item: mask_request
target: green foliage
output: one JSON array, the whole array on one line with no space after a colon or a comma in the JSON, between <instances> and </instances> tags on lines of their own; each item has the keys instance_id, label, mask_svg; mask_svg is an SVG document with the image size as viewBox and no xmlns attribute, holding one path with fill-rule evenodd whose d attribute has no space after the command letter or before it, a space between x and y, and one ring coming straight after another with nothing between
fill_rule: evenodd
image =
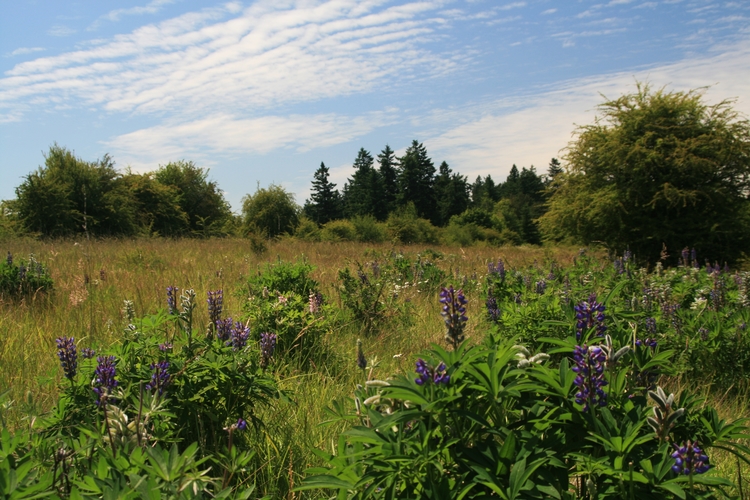
<instances>
[{"instance_id":1,"label":"green foliage","mask_svg":"<svg viewBox=\"0 0 750 500\"><path fill-rule=\"evenodd\" d=\"M129 172L122 178L137 203L138 211L143 229L147 234L172 237L190 234L191 227L188 215L181 206L181 192L176 186L163 184L156 180L153 173L137 174Z\"/></svg>"},{"instance_id":2,"label":"green foliage","mask_svg":"<svg viewBox=\"0 0 750 500\"><path fill-rule=\"evenodd\" d=\"M412 145L407 148L403 157L399 158L399 164L397 181L399 189L398 202L401 207L412 204L417 215L421 218L430 219L433 223L437 222L436 202L434 189L435 175L435 168L432 161L427 154L426 148L416 140L412 140Z\"/></svg>"},{"instance_id":3,"label":"green foliage","mask_svg":"<svg viewBox=\"0 0 750 500\"><path fill-rule=\"evenodd\" d=\"M243 200L243 229L247 232L256 232L268 238L273 238L286 233L292 234L299 223L299 208L294 201L294 196L279 185L272 184L267 188L258 188L253 195L247 195Z\"/></svg>"},{"instance_id":4,"label":"green foliage","mask_svg":"<svg viewBox=\"0 0 750 500\"><path fill-rule=\"evenodd\" d=\"M231 212L229 206L216 182L207 180L209 171L198 167L191 161L177 161L160 167L154 174L155 179L164 186L169 186L176 192L180 210L186 215L189 229L192 234L200 236L222 235L226 233L226 225L232 221ZM178 216L172 214L173 208L166 209L173 219ZM169 196L162 198L164 203L169 200ZM170 220L171 225L180 221Z\"/></svg>"},{"instance_id":5,"label":"green foliage","mask_svg":"<svg viewBox=\"0 0 750 500\"><path fill-rule=\"evenodd\" d=\"M390 214L386 222L387 229L391 237L392 241L402 243L436 243L438 238L438 231L428 220L418 217L414 204L408 203L407 205Z\"/></svg>"},{"instance_id":6,"label":"green foliage","mask_svg":"<svg viewBox=\"0 0 750 500\"><path fill-rule=\"evenodd\" d=\"M110 157L106 155L96 162L87 162L75 156L73 152L54 144L45 158L45 166L26 176L24 182L16 188L16 199L11 204L11 209L23 223L27 230L46 236L67 236L84 232L95 235L133 234L137 226L136 207Z\"/></svg>"},{"instance_id":7,"label":"green foliage","mask_svg":"<svg viewBox=\"0 0 750 500\"><path fill-rule=\"evenodd\" d=\"M369 152L361 148L354 162L353 167L355 171L353 175L348 181L343 190L344 215L350 218L358 216L371 216L383 221L387 215L384 199L384 185L380 172L373 167L374 160Z\"/></svg>"},{"instance_id":8,"label":"green foliage","mask_svg":"<svg viewBox=\"0 0 750 500\"><path fill-rule=\"evenodd\" d=\"M378 222L373 216L362 216L352 218L350 222L354 227L358 241L370 243L380 243L386 241L388 238L388 233L385 224Z\"/></svg>"},{"instance_id":9,"label":"green foliage","mask_svg":"<svg viewBox=\"0 0 750 500\"><path fill-rule=\"evenodd\" d=\"M357 241L357 230L353 223L347 220L335 220L327 223L320 232L320 240L333 242L342 241Z\"/></svg>"},{"instance_id":10,"label":"green foliage","mask_svg":"<svg viewBox=\"0 0 750 500\"><path fill-rule=\"evenodd\" d=\"M54 282L50 276L48 268L37 261L34 255L30 255L27 261L21 260L16 263L9 251L6 259L0 260L0 297L9 298L13 298L25 296L42 292L48 292L52 290L54 286Z\"/></svg>"},{"instance_id":11,"label":"green foliage","mask_svg":"<svg viewBox=\"0 0 750 500\"><path fill-rule=\"evenodd\" d=\"M330 221L338 219L343 215L341 196L335 188L336 184L329 182L329 170L322 161L321 165L315 173L310 196L310 200L305 203L304 210L305 215L315 222L320 225L326 224Z\"/></svg>"},{"instance_id":12,"label":"green foliage","mask_svg":"<svg viewBox=\"0 0 750 500\"><path fill-rule=\"evenodd\" d=\"M671 264L677 261L676 252L687 246L694 246L700 253L731 262L741 257L750 240L750 208L747 197L750 178L750 124L733 110L729 100L713 105L704 104L700 91L678 92L652 91L648 85L638 84L637 91L599 105L601 115L594 124L580 127L566 155L567 173L557 175L548 211L540 220L547 238L559 240L569 237L584 243L600 241L617 252L629 248L643 261L656 262L664 245L672 253Z\"/></svg>"}]
</instances>

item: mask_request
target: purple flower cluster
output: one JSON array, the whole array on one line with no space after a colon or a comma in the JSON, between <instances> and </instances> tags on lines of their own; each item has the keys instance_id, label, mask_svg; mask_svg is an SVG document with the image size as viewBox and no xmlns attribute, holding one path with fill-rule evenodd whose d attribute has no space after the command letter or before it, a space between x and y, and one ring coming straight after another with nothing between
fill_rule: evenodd
<instances>
[{"instance_id":1,"label":"purple flower cluster","mask_svg":"<svg viewBox=\"0 0 750 500\"><path fill-rule=\"evenodd\" d=\"M626 271L626 269L624 261L622 258L617 257L614 261L614 267L617 274L620 275L624 274Z\"/></svg>"},{"instance_id":2,"label":"purple flower cluster","mask_svg":"<svg viewBox=\"0 0 750 500\"><path fill-rule=\"evenodd\" d=\"M432 369L423 359L419 358L416 363L416 371L419 376L414 380L420 386L431 381L437 384L449 384L450 377L446 372L446 368L445 364L441 362L435 369Z\"/></svg>"},{"instance_id":3,"label":"purple flower cluster","mask_svg":"<svg viewBox=\"0 0 750 500\"><path fill-rule=\"evenodd\" d=\"M115 366L116 360L115 356L99 356L97 359L98 365L95 371L94 390L98 396L97 404L106 398L107 396L118 384L116 378L116 368Z\"/></svg>"},{"instance_id":4,"label":"purple flower cluster","mask_svg":"<svg viewBox=\"0 0 750 500\"><path fill-rule=\"evenodd\" d=\"M311 314L315 314L319 312L321 307L323 303L323 295L319 292L311 292L309 296L309 311Z\"/></svg>"},{"instance_id":5,"label":"purple flower cluster","mask_svg":"<svg viewBox=\"0 0 750 500\"><path fill-rule=\"evenodd\" d=\"M547 286L547 282L544 278L540 280L535 282L535 290L536 294L541 295L545 293Z\"/></svg>"},{"instance_id":6,"label":"purple flower cluster","mask_svg":"<svg viewBox=\"0 0 750 500\"><path fill-rule=\"evenodd\" d=\"M709 459L699 446L699 443L688 440L683 446L674 445L676 451L671 455L675 460L675 465L672 466L672 470L678 474L690 475L693 474L701 474L706 472L710 469Z\"/></svg>"},{"instance_id":7,"label":"purple flower cluster","mask_svg":"<svg viewBox=\"0 0 750 500\"><path fill-rule=\"evenodd\" d=\"M577 329L576 336L577 340L580 340L585 330L596 326L597 336L604 336L607 327L604 325L605 317L604 313L605 309L604 305L596 301L596 294L591 294L587 301L583 301L574 307L576 314L577 323L576 327Z\"/></svg>"},{"instance_id":8,"label":"purple flower cluster","mask_svg":"<svg viewBox=\"0 0 750 500\"><path fill-rule=\"evenodd\" d=\"M656 319L652 317L648 317L645 321L645 327L647 332L651 335L652 335L656 334L657 330L657 326Z\"/></svg>"},{"instance_id":9,"label":"purple flower cluster","mask_svg":"<svg viewBox=\"0 0 750 500\"><path fill-rule=\"evenodd\" d=\"M464 339L463 330L468 319L465 314L467 301L461 289L456 290L451 286L448 288L442 288L440 295L440 301L443 305L441 314L444 318L447 330L446 339L455 349Z\"/></svg>"},{"instance_id":10,"label":"purple flower cluster","mask_svg":"<svg viewBox=\"0 0 750 500\"><path fill-rule=\"evenodd\" d=\"M210 323L215 325L216 323L221 317L223 305L223 291L224 290L220 289L216 291L208 291L208 298L207 300Z\"/></svg>"},{"instance_id":11,"label":"purple flower cluster","mask_svg":"<svg viewBox=\"0 0 750 500\"><path fill-rule=\"evenodd\" d=\"M231 317L226 318L217 320L215 324L216 326L216 334L218 339L222 341L226 341L230 339L233 326L233 321Z\"/></svg>"},{"instance_id":12,"label":"purple flower cluster","mask_svg":"<svg viewBox=\"0 0 750 500\"><path fill-rule=\"evenodd\" d=\"M146 384L146 389L150 391L158 391L159 395L163 394L164 390L170 381L170 375L168 370L170 363L165 360L158 363L153 363L149 366L153 371L150 383Z\"/></svg>"},{"instance_id":13,"label":"purple flower cluster","mask_svg":"<svg viewBox=\"0 0 750 500\"><path fill-rule=\"evenodd\" d=\"M177 315L177 297L179 293L179 288L172 286L168 286L166 290L167 290L167 300L168 310L170 315Z\"/></svg>"},{"instance_id":14,"label":"purple flower cluster","mask_svg":"<svg viewBox=\"0 0 750 500\"><path fill-rule=\"evenodd\" d=\"M365 370L367 366L367 361L362 349L362 341L359 339L357 339L357 357L356 362L359 369Z\"/></svg>"},{"instance_id":15,"label":"purple flower cluster","mask_svg":"<svg viewBox=\"0 0 750 500\"><path fill-rule=\"evenodd\" d=\"M84 359L89 359L93 358L96 354L96 351L90 348L83 348L81 351L81 357Z\"/></svg>"},{"instance_id":16,"label":"purple flower cluster","mask_svg":"<svg viewBox=\"0 0 750 500\"><path fill-rule=\"evenodd\" d=\"M277 339L277 335L273 333L266 333L261 334L260 340L261 358L260 364L263 368L267 367L274 353L276 345Z\"/></svg>"},{"instance_id":17,"label":"purple flower cluster","mask_svg":"<svg viewBox=\"0 0 750 500\"><path fill-rule=\"evenodd\" d=\"M245 419L239 418L235 426L236 429L242 431L246 430L247 426L247 423Z\"/></svg>"},{"instance_id":18,"label":"purple flower cluster","mask_svg":"<svg viewBox=\"0 0 750 500\"><path fill-rule=\"evenodd\" d=\"M575 365L572 369L577 375L573 383L580 389L575 397L576 403L583 405L583 412L587 411L594 406L606 406L607 395L602 388L607 384L604 375L605 370L606 354L602 348L597 346L593 346L589 347L585 345L575 347L574 354L574 361Z\"/></svg>"},{"instance_id":19,"label":"purple flower cluster","mask_svg":"<svg viewBox=\"0 0 750 500\"><path fill-rule=\"evenodd\" d=\"M64 372L65 377L72 381L77 372L77 358L76 345L73 337L63 337L65 336L56 339L57 349L57 354Z\"/></svg>"},{"instance_id":20,"label":"purple flower cluster","mask_svg":"<svg viewBox=\"0 0 750 500\"><path fill-rule=\"evenodd\" d=\"M13 257L10 251L8 251L7 254L6 260L8 267L11 267L13 264Z\"/></svg>"},{"instance_id":21,"label":"purple flower cluster","mask_svg":"<svg viewBox=\"0 0 750 500\"><path fill-rule=\"evenodd\" d=\"M250 331L249 327L244 326L241 322L235 322L234 327L231 331L229 339L224 343L228 346L232 346L234 351L238 351L246 346Z\"/></svg>"},{"instance_id":22,"label":"purple flower cluster","mask_svg":"<svg viewBox=\"0 0 750 500\"><path fill-rule=\"evenodd\" d=\"M500 258L496 264L490 262L488 265L488 273L490 276L494 276L498 278L502 281L505 278L506 272L503 261Z\"/></svg>"},{"instance_id":23,"label":"purple flower cluster","mask_svg":"<svg viewBox=\"0 0 750 500\"><path fill-rule=\"evenodd\" d=\"M651 347L649 348L654 349L656 348L658 344L656 339L650 338L646 338L645 340L637 339L636 338L635 345L641 347L639 346Z\"/></svg>"},{"instance_id":24,"label":"purple flower cluster","mask_svg":"<svg viewBox=\"0 0 750 500\"><path fill-rule=\"evenodd\" d=\"M496 322L500 319L501 313L495 297L489 294L487 298L486 303L487 310L489 317L492 322Z\"/></svg>"}]
</instances>

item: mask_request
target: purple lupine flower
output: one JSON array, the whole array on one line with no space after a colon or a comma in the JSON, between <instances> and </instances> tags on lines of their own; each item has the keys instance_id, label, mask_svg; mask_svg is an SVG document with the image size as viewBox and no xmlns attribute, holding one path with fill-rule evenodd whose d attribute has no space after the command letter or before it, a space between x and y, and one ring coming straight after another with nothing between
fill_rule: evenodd
<instances>
[{"instance_id":1,"label":"purple lupine flower","mask_svg":"<svg viewBox=\"0 0 750 500\"><path fill-rule=\"evenodd\" d=\"M97 359L98 365L95 371L94 390L98 396L97 405L109 395L109 394L118 384L116 378L116 360L115 356L99 356Z\"/></svg>"},{"instance_id":2,"label":"purple lupine flower","mask_svg":"<svg viewBox=\"0 0 750 500\"><path fill-rule=\"evenodd\" d=\"M309 296L309 312L312 314L317 314L320 310L323 303L323 295L319 292L311 292Z\"/></svg>"},{"instance_id":3,"label":"purple lupine flower","mask_svg":"<svg viewBox=\"0 0 750 500\"><path fill-rule=\"evenodd\" d=\"M501 313L495 297L490 294L489 293L486 302L487 311L490 319L492 322L496 322L500 319Z\"/></svg>"},{"instance_id":4,"label":"purple lupine flower","mask_svg":"<svg viewBox=\"0 0 750 500\"><path fill-rule=\"evenodd\" d=\"M488 265L488 274L496 277L503 281L505 278L506 273L503 261L500 258L496 264L490 262Z\"/></svg>"},{"instance_id":5,"label":"purple lupine flower","mask_svg":"<svg viewBox=\"0 0 750 500\"><path fill-rule=\"evenodd\" d=\"M177 315L177 297L179 293L179 288L172 286L168 286L166 290L167 292L167 300L168 310L170 315Z\"/></svg>"},{"instance_id":6,"label":"purple lupine flower","mask_svg":"<svg viewBox=\"0 0 750 500\"><path fill-rule=\"evenodd\" d=\"M541 280L535 282L535 290L536 294L541 295L545 293L547 287L547 283L545 279L541 279Z\"/></svg>"},{"instance_id":7,"label":"purple lupine flower","mask_svg":"<svg viewBox=\"0 0 750 500\"><path fill-rule=\"evenodd\" d=\"M10 251L8 251L7 254L6 260L8 267L12 267L13 263L13 257Z\"/></svg>"},{"instance_id":8,"label":"purple lupine flower","mask_svg":"<svg viewBox=\"0 0 750 500\"><path fill-rule=\"evenodd\" d=\"M371 263L371 269L374 277L377 279L380 277L381 269L379 264L376 260Z\"/></svg>"},{"instance_id":9,"label":"purple lupine flower","mask_svg":"<svg viewBox=\"0 0 750 500\"><path fill-rule=\"evenodd\" d=\"M220 289L216 291L208 291L208 298L207 300L210 323L215 325L216 323L221 317L223 305L223 291L224 290Z\"/></svg>"},{"instance_id":10,"label":"purple lupine flower","mask_svg":"<svg viewBox=\"0 0 750 500\"><path fill-rule=\"evenodd\" d=\"M362 341L359 339L357 339L357 356L356 363L359 369L365 370L367 365L367 361L362 349Z\"/></svg>"},{"instance_id":11,"label":"purple lupine flower","mask_svg":"<svg viewBox=\"0 0 750 500\"><path fill-rule=\"evenodd\" d=\"M173 348L173 344L169 342L167 342L160 344L158 347L161 352L168 352L172 350Z\"/></svg>"},{"instance_id":12,"label":"purple lupine flower","mask_svg":"<svg viewBox=\"0 0 750 500\"><path fill-rule=\"evenodd\" d=\"M688 247L685 247L681 252L681 256L680 265L685 266L683 267L688 267L690 264L689 257L690 259L690 251Z\"/></svg>"},{"instance_id":13,"label":"purple lupine flower","mask_svg":"<svg viewBox=\"0 0 750 500\"><path fill-rule=\"evenodd\" d=\"M57 353L63 369L65 377L72 381L77 373L77 358L76 345L73 337L63 337L65 336L56 339L57 349L58 349Z\"/></svg>"},{"instance_id":14,"label":"purple lupine flower","mask_svg":"<svg viewBox=\"0 0 750 500\"><path fill-rule=\"evenodd\" d=\"M96 355L96 351L90 348L83 348L81 351L81 357L84 359L91 359Z\"/></svg>"},{"instance_id":15,"label":"purple lupine flower","mask_svg":"<svg viewBox=\"0 0 750 500\"><path fill-rule=\"evenodd\" d=\"M605 309L604 305L596 301L596 294L590 294L588 301L583 301L574 307L576 314L577 324L576 339L580 340L584 331L595 326L597 331L597 336L604 336L607 327L604 325L605 317L604 313Z\"/></svg>"},{"instance_id":16,"label":"purple lupine flower","mask_svg":"<svg viewBox=\"0 0 750 500\"><path fill-rule=\"evenodd\" d=\"M235 426L236 429L242 431L246 430L247 426L247 423L245 419L239 418Z\"/></svg>"},{"instance_id":17,"label":"purple lupine flower","mask_svg":"<svg viewBox=\"0 0 750 500\"><path fill-rule=\"evenodd\" d=\"M647 338L643 340L639 339L636 339L635 344L637 346L644 346L652 348L650 349L654 349L657 347L658 343L656 339L651 338Z\"/></svg>"},{"instance_id":18,"label":"purple lupine flower","mask_svg":"<svg viewBox=\"0 0 750 500\"><path fill-rule=\"evenodd\" d=\"M227 347L231 345L234 351L237 351L245 347L250 333L249 327L245 327L241 322L236 322L230 334L230 339L226 343Z\"/></svg>"},{"instance_id":19,"label":"purple lupine flower","mask_svg":"<svg viewBox=\"0 0 750 500\"><path fill-rule=\"evenodd\" d=\"M632 252L628 249L626 249L623 254L623 261L626 262L630 261L632 258Z\"/></svg>"},{"instance_id":20,"label":"purple lupine flower","mask_svg":"<svg viewBox=\"0 0 750 500\"><path fill-rule=\"evenodd\" d=\"M697 253L694 247L693 249L692 247L690 256L691 262L691 266L696 269L699 269L700 266L697 259Z\"/></svg>"},{"instance_id":21,"label":"purple lupine flower","mask_svg":"<svg viewBox=\"0 0 750 500\"><path fill-rule=\"evenodd\" d=\"M667 319L669 319L673 327L678 334L682 334L682 319L678 316L677 311L681 308L680 304L676 304L664 303L662 306L662 310L663 316Z\"/></svg>"},{"instance_id":22,"label":"purple lupine flower","mask_svg":"<svg viewBox=\"0 0 750 500\"><path fill-rule=\"evenodd\" d=\"M514 296L514 302L519 305L523 304L522 303L522 294L520 293L516 293Z\"/></svg>"},{"instance_id":23,"label":"purple lupine flower","mask_svg":"<svg viewBox=\"0 0 750 500\"><path fill-rule=\"evenodd\" d=\"M675 465L672 466L672 470L676 473L685 475L700 474L707 472L710 468L709 459L699 446L699 443L688 440L681 447L674 443L675 451L671 455L675 460Z\"/></svg>"},{"instance_id":24,"label":"purple lupine flower","mask_svg":"<svg viewBox=\"0 0 750 500\"><path fill-rule=\"evenodd\" d=\"M717 272L713 274L713 287L709 294L709 299L712 310L719 311L724 306L726 297L726 278Z\"/></svg>"},{"instance_id":25,"label":"purple lupine flower","mask_svg":"<svg viewBox=\"0 0 750 500\"><path fill-rule=\"evenodd\" d=\"M624 263L623 259L619 258L615 258L614 263L614 267L617 274L620 275L624 274L626 269Z\"/></svg>"},{"instance_id":26,"label":"purple lupine flower","mask_svg":"<svg viewBox=\"0 0 750 500\"><path fill-rule=\"evenodd\" d=\"M589 347L585 345L575 347L574 354L574 361L575 365L571 368L577 375L573 383L580 389L575 396L576 403L582 404L584 413L594 406L606 406L607 395L602 388L608 384L604 377L606 357L604 350L597 346L593 346Z\"/></svg>"},{"instance_id":27,"label":"purple lupine flower","mask_svg":"<svg viewBox=\"0 0 750 500\"><path fill-rule=\"evenodd\" d=\"M656 334L657 330L657 324L656 319L652 317L648 317L645 321L645 327L647 332L651 335L652 335Z\"/></svg>"},{"instance_id":28,"label":"purple lupine flower","mask_svg":"<svg viewBox=\"0 0 750 500\"><path fill-rule=\"evenodd\" d=\"M150 383L145 386L148 391L158 391L159 395L161 395L166 387L170 382L170 375L168 371L170 364L168 361L164 360L157 363L153 363L149 366L153 371Z\"/></svg>"},{"instance_id":29,"label":"purple lupine flower","mask_svg":"<svg viewBox=\"0 0 750 500\"><path fill-rule=\"evenodd\" d=\"M447 369L445 364L441 362L436 369L433 370L422 358L419 358L416 363L416 371L419 376L414 381L420 386L431 381L436 384L449 384L450 377L446 372Z\"/></svg>"},{"instance_id":30,"label":"purple lupine flower","mask_svg":"<svg viewBox=\"0 0 750 500\"><path fill-rule=\"evenodd\" d=\"M448 288L442 288L440 295L440 301L443 305L441 314L444 318L447 330L446 335L446 340L456 349L460 343L464 340L464 330L465 324L468 319L465 314L467 301L461 289L456 290L451 286Z\"/></svg>"},{"instance_id":31,"label":"purple lupine flower","mask_svg":"<svg viewBox=\"0 0 750 500\"><path fill-rule=\"evenodd\" d=\"M217 338L222 341L226 341L230 339L233 326L233 321L231 317L224 319L220 319L215 322Z\"/></svg>"},{"instance_id":32,"label":"purple lupine flower","mask_svg":"<svg viewBox=\"0 0 750 500\"><path fill-rule=\"evenodd\" d=\"M277 335L273 333L266 333L261 334L260 342L261 354L261 359L260 363L262 368L267 367L272 357L276 347Z\"/></svg>"},{"instance_id":33,"label":"purple lupine flower","mask_svg":"<svg viewBox=\"0 0 750 500\"><path fill-rule=\"evenodd\" d=\"M707 341L709 336L709 331L706 327L703 327L699 328L697 333L698 333L702 341Z\"/></svg>"},{"instance_id":34,"label":"purple lupine flower","mask_svg":"<svg viewBox=\"0 0 750 500\"><path fill-rule=\"evenodd\" d=\"M18 274L21 281L25 280L26 276L27 269L25 265L21 264L19 268Z\"/></svg>"},{"instance_id":35,"label":"purple lupine flower","mask_svg":"<svg viewBox=\"0 0 750 500\"><path fill-rule=\"evenodd\" d=\"M362 284L366 285L369 284L369 280L366 274L360 269L357 271L358 275L358 276Z\"/></svg>"}]
</instances>

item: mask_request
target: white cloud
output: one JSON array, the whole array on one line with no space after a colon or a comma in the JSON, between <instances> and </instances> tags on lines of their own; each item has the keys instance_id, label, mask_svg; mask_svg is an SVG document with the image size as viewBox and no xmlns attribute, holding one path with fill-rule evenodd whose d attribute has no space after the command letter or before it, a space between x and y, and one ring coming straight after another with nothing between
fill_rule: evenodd
<instances>
[{"instance_id":1,"label":"white cloud","mask_svg":"<svg viewBox=\"0 0 750 500\"><path fill-rule=\"evenodd\" d=\"M249 154L265 154L278 149L290 149L301 152L348 142L390 122L389 116L394 115L395 109L352 117L344 116L333 113L312 115L270 116L255 118L243 118L227 113L218 113L202 118L190 121L166 123L124 134L107 141L106 146L112 149L115 156L136 167L140 165L150 168L157 164L184 157L206 159L212 156L238 153Z\"/></svg>"},{"instance_id":2,"label":"white cloud","mask_svg":"<svg viewBox=\"0 0 750 500\"><path fill-rule=\"evenodd\" d=\"M523 1L519 1L521 2L514 2L499 7L498 10L512 10L510 9L525 7L527 2Z\"/></svg>"},{"instance_id":3,"label":"white cloud","mask_svg":"<svg viewBox=\"0 0 750 500\"><path fill-rule=\"evenodd\" d=\"M77 32L76 30L67 26L61 25L55 25L48 30L47 33L49 36L63 37L69 36Z\"/></svg>"},{"instance_id":4,"label":"white cloud","mask_svg":"<svg viewBox=\"0 0 750 500\"><path fill-rule=\"evenodd\" d=\"M540 13L543 15L548 15L553 14L558 11L557 10L556 8L550 8L552 9L548 9Z\"/></svg>"},{"instance_id":5,"label":"white cloud","mask_svg":"<svg viewBox=\"0 0 750 500\"><path fill-rule=\"evenodd\" d=\"M7 57L11 57L19 55L23 55L38 52L46 50L41 47L22 47L17 49L16 49L5 56Z\"/></svg>"},{"instance_id":6,"label":"white cloud","mask_svg":"<svg viewBox=\"0 0 750 500\"><path fill-rule=\"evenodd\" d=\"M750 38L735 45L732 49L702 58L628 72L617 73L565 82L545 92L498 101L491 105L483 105L474 110L474 119L432 136L424 142L431 153L447 160L453 168L472 179L477 175L491 174L495 180L504 180L513 162L520 167L534 165L539 173L545 173L550 158L558 156L571 139L575 126L593 123L597 105L603 101L600 93L611 99L635 90L635 81L649 82L655 90L665 86L667 91L683 91L708 86L705 96L706 102L715 103L727 98L737 98L733 108L746 116L750 116L750 67L744 62L750 59ZM463 117L472 114L462 110Z\"/></svg>"},{"instance_id":7,"label":"white cloud","mask_svg":"<svg viewBox=\"0 0 750 500\"><path fill-rule=\"evenodd\" d=\"M71 52L21 63L5 74L9 76L0 80L0 107L18 113L22 103L71 102L115 112L138 113L172 112L197 116L207 112L245 110L254 111L283 103L311 101L369 91L378 86L407 81L417 73L420 79L443 74L458 67L454 54L443 57L423 48L436 28L444 24L446 19L430 16L444 4L441 0L425 0L383 7L384 0L329 0L325 2L261 0L236 15L237 3L187 14Z\"/></svg>"}]
</instances>

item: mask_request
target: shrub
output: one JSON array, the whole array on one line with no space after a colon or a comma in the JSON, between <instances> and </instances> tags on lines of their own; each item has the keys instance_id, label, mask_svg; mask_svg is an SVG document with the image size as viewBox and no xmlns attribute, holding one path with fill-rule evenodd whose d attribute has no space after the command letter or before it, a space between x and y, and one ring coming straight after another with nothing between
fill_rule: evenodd
<instances>
[{"instance_id":1,"label":"shrub","mask_svg":"<svg viewBox=\"0 0 750 500\"><path fill-rule=\"evenodd\" d=\"M322 229L320 235L321 240L334 242L341 241L357 241L357 233L356 228L353 223L347 220L334 220L336 221L331 221L325 224Z\"/></svg>"},{"instance_id":2,"label":"shrub","mask_svg":"<svg viewBox=\"0 0 750 500\"><path fill-rule=\"evenodd\" d=\"M355 229L357 240L362 242L375 243L383 242L388 238L387 230L384 224L380 223L372 216L367 215L365 216L357 216L352 218L351 222Z\"/></svg>"},{"instance_id":3,"label":"shrub","mask_svg":"<svg viewBox=\"0 0 750 500\"><path fill-rule=\"evenodd\" d=\"M438 229L431 224L428 220L417 217L416 210L412 204L408 204L390 215L385 223L392 241L406 244L415 243L437 243L438 235Z\"/></svg>"}]
</instances>

